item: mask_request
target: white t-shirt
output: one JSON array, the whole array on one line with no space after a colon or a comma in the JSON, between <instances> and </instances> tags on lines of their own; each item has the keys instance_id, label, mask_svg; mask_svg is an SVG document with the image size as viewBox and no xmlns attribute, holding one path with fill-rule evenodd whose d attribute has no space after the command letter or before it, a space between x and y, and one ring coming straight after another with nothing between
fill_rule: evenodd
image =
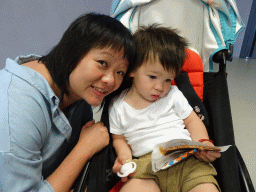
<instances>
[{"instance_id":1,"label":"white t-shirt","mask_svg":"<svg viewBox=\"0 0 256 192\"><path fill-rule=\"evenodd\" d=\"M124 90L121 94L113 99L109 109L110 132L117 135L124 135L128 143L131 147L133 156L138 157L148 153L152 151L154 146L161 143L174 139L186 139L191 140L190 135L183 122L183 119L187 118L191 113L193 109L192 108L180 90L176 86L172 86L170 92L164 97L156 101L145 108L140 110L136 110L123 100L128 92L128 89Z\"/></svg>"}]
</instances>

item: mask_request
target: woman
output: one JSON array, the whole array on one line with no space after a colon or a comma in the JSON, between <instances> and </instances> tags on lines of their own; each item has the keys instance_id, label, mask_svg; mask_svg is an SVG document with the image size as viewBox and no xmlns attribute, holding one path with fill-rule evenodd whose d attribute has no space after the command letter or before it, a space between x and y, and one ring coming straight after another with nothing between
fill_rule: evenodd
<instances>
[{"instance_id":1,"label":"woman","mask_svg":"<svg viewBox=\"0 0 256 192\"><path fill-rule=\"evenodd\" d=\"M90 13L79 17L69 27L58 44L46 55L42 57L34 55L16 57L15 61L7 59L5 68L0 71L0 158L0 187L5 191L70 191L75 180L87 161L96 153L109 144L108 131L102 122L93 123L91 106L96 106L102 103L105 96L119 88L129 68L128 64L132 62L134 55L134 46L130 32L118 21L108 16ZM71 127L65 115L65 110L80 99L86 101L84 110L86 114L84 118L85 125L79 130L75 127ZM71 138L75 130L80 132L79 138L75 140Z\"/></svg>"}]
</instances>

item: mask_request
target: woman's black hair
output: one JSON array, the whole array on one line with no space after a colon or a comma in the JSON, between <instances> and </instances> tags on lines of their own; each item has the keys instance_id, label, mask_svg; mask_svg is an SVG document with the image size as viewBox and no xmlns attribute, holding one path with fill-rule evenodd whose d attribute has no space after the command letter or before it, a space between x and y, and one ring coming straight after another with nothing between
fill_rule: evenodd
<instances>
[{"instance_id":1,"label":"woman's black hair","mask_svg":"<svg viewBox=\"0 0 256 192\"><path fill-rule=\"evenodd\" d=\"M132 64L135 56L135 47L132 36L128 29L119 21L106 15L92 13L82 15L74 21L70 25L63 35L59 43L46 55L40 58L39 61L45 64L53 80L61 90L61 101L63 98L63 96L66 92L68 95L69 77L70 73L74 70L77 65L90 50L94 48L103 48L107 47L117 51L124 51L124 57L128 59L130 65Z\"/></svg>"}]
</instances>

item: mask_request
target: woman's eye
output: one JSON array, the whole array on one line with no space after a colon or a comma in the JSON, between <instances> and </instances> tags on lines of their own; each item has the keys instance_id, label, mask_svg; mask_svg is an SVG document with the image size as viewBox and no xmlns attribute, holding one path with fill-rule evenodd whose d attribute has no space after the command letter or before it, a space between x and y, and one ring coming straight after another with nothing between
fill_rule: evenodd
<instances>
[{"instance_id":1,"label":"woman's eye","mask_svg":"<svg viewBox=\"0 0 256 192\"><path fill-rule=\"evenodd\" d=\"M107 66L107 63L104 61L100 60L98 61L101 65L106 66Z\"/></svg>"},{"instance_id":2,"label":"woman's eye","mask_svg":"<svg viewBox=\"0 0 256 192\"><path fill-rule=\"evenodd\" d=\"M171 82L173 80L171 79L166 79L166 82Z\"/></svg>"},{"instance_id":3,"label":"woman's eye","mask_svg":"<svg viewBox=\"0 0 256 192\"><path fill-rule=\"evenodd\" d=\"M150 75L148 76L152 79L156 79L158 77Z\"/></svg>"}]
</instances>

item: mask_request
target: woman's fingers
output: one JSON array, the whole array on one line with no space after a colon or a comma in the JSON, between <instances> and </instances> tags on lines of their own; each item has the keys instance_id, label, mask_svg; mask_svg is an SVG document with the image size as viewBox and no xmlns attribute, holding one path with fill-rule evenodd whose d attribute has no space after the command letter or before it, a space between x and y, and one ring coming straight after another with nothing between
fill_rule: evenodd
<instances>
[{"instance_id":1,"label":"woman's fingers","mask_svg":"<svg viewBox=\"0 0 256 192\"><path fill-rule=\"evenodd\" d=\"M109 134L107 129L102 122L100 122L94 123L94 120L86 123L83 127L80 134L79 143L84 146L85 150L87 150L91 151L92 155L98 152L109 144Z\"/></svg>"},{"instance_id":2,"label":"woman's fingers","mask_svg":"<svg viewBox=\"0 0 256 192\"><path fill-rule=\"evenodd\" d=\"M92 121L89 121L83 126L87 127L91 127L94 123L95 125L95 120L90 120Z\"/></svg>"}]
</instances>

